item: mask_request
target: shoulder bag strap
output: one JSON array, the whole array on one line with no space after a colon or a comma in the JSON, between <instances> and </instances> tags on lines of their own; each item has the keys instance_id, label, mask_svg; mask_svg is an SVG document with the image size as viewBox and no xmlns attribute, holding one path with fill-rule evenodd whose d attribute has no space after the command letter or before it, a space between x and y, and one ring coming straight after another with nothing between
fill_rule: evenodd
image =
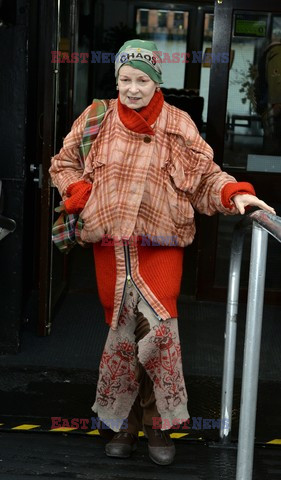
<instances>
[{"instance_id":1,"label":"shoulder bag strap","mask_svg":"<svg viewBox=\"0 0 281 480\"><path fill-rule=\"evenodd\" d=\"M80 160L83 167L87 156L91 148L93 142L96 138L98 134L100 126L102 122L109 105L109 100L102 100L94 99L90 110L87 117L86 123L81 142L79 146Z\"/></svg>"}]
</instances>

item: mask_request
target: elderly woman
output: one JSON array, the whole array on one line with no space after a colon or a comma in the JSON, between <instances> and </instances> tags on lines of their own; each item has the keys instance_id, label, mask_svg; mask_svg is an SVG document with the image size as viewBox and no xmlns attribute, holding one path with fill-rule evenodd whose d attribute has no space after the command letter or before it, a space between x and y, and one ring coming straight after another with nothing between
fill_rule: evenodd
<instances>
[{"instance_id":1,"label":"elderly woman","mask_svg":"<svg viewBox=\"0 0 281 480\"><path fill-rule=\"evenodd\" d=\"M275 211L256 197L252 185L244 182L238 183L213 162L213 150L199 135L195 125L188 114L164 102L160 86L162 82L161 61L157 54L157 47L153 42L136 39L124 43L116 57L115 69L119 98L110 100L97 137L93 143L83 170L80 163L78 148L82 138L89 106L75 122L60 151L52 160L50 174L63 199L66 212L80 213L83 220L82 240L93 244L98 289L106 320L110 327L100 364L95 402L92 408L103 422L116 432L110 442L106 444L106 455L114 457L128 457L137 447L138 431L143 430L148 439L148 454L156 464L169 465L174 459L175 447L167 431L174 425L188 421L187 396L182 366L176 304L180 288L184 247L192 242L195 234L194 209L209 216L218 212L225 214L243 214L247 205L254 205L272 212Z\"/></svg>"}]
</instances>

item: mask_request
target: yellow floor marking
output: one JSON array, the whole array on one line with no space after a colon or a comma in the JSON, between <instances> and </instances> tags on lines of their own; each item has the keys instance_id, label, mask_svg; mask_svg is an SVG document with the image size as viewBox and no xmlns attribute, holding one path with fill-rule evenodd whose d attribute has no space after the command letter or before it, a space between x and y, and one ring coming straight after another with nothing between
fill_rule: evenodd
<instances>
[{"instance_id":1,"label":"yellow floor marking","mask_svg":"<svg viewBox=\"0 0 281 480\"><path fill-rule=\"evenodd\" d=\"M172 433L171 436L173 438L181 438L186 436L190 434L188 433ZM99 435L99 431L97 430L93 430L89 432L86 433L89 435ZM144 433L141 431L140 430L138 436L140 437L144 437Z\"/></svg>"},{"instance_id":2,"label":"yellow floor marking","mask_svg":"<svg viewBox=\"0 0 281 480\"><path fill-rule=\"evenodd\" d=\"M59 427L54 429L48 430L51 432L69 432L74 430L78 430L77 428L63 427Z\"/></svg>"},{"instance_id":3,"label":"yellow floor marking","mask_svg":"<svg viewBox=\"0 0 281 480\"><path fill-rule=\"evenodd\" d=\"M99 431L97 430L94 430L86 433L89 435L99 435ZM143 437L144 435L144 434L141 430L138 435L139 437Z\"/></svg>"},{"instance_id":4,"label":"yellow floor marking","mask_svg":"<svg viewBox=\"0 0 281 480\"><path fill-rule=\"evenodd\" d=\"M181 438L186 436L190 434L187 433L173 433L169 435L173 438Z\"/></svg>"},{"instance_id":5,"label":"yellow floor marking","mask_svg":"<svg viewBox=\"0 0 281 480\"><path fill-rule=\"evenodd\" d=\"M184 436L188 435L188 433L175 433L171 434L171 437L176 438L180 438ZM86 433L89 435L99 435L99 431L98 430L94 430ZM138 436L140 437L144 437L144 433L141 431L140 430Z\"/></svg>"},{"instance_id":6,"label":"yellow floor marking","mask_svg":"<svg viewBox=\"0 0 281 480\"><path fill-rule=\"evenodd\" d=\"M31 430L39 427L42 425L28 424L23 424L15 427L12 427L11 430ZM59 427L54 429L48 430L51 432L69 432L73 431L78 430L80 430L76 428L64 427ZM172 433L170 434L171 438L181 438L189 435L189 433ZM270 444L281 445L281 439L274 439L265 443ZM85 432L89 435L100 435L99 430L95 429L88 432ZM141 430L138 435L138 436L143 438L144 434ZM0 427L1 426L5 425L5 423L0 423ZM197 439L202 441L202 438Z\"/></svg>"},{"instance_id":7,"label":"yellow floor marking","mask_svg":"<svg viewBox=\"0 0 281 480\"><path fill-rule=\"evenodd\" d=\"M29 430L40 427L42 425L27 424L23 424L15 427L12 427L11 430Z\"/></svg>"}]
</instances>

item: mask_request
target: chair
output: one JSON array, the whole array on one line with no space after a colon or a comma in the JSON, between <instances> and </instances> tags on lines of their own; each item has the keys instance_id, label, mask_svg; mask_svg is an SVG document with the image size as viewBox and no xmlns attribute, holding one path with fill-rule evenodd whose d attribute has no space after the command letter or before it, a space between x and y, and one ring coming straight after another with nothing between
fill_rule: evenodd
<instances>
[{"instance_id":1,"label":"chair","mask_svg":"<svg viewBox=\"0 0 281 480\"><path fill-rule=\"evenodd\" d=\"M200 133L202 131L203 123L203 119L202 117L204 105L204 97L198 96L194 90L176 89L172 88L170 89L166 89L162 88L163 95L166 102L188 113L196 125Z\"/></svg>"},{"instance_id":2,"label":"chair","mask_svg":"<svg viewBox=\"0 0 281 480\"><path fill-rule=\"evenodd\" d=\"M16 222L12 219L6 217L2 215L3 207L3 197L2 182L0 179L0 241L4 238L10 233L11 233L15 230L16 226Z\"/></svg>"}]
</instances>

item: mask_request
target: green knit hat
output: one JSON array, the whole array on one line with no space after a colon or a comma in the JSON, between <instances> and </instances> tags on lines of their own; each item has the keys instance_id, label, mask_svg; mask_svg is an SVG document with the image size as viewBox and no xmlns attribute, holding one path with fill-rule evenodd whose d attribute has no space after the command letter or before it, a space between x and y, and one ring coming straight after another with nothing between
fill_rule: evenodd
<instances>
[{"instance_id":1,"label":"green knit hat","mask_svg":"<svg viewBox=\"0 0 281 480\"><path fill-rule=\"evenodd\" d=\"M155 83L163 83L162 78L161 57L157 53L158 49L154 42L137 39L126 41L124 44L119 50L116 56L115 63L115 75L117 80L119 71L124 64L140 70L148 75Z\"/></svg>"}]
</instances>

